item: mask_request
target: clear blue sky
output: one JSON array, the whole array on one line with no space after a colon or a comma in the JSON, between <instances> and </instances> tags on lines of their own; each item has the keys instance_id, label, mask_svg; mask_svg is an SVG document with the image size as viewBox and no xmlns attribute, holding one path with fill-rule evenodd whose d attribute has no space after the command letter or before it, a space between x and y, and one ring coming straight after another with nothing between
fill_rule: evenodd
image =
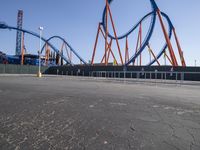
<instances>
[{"instance_id":1,"label":"clear blue sky","mask_svg":"<svg viewBox=\"0 0 200 150\"><path fill-rule=\"evenodd\" d=\"M86 61L91 59L98 22L101 22L102 14L105 4L105 0L32 0L1 0L0 11L0 21L4 21L9 25L16 26L16 20L18 9L23 9L24 13L24 21L23 28L36 32L38 32L38 26L44 26L44 37L47 38L54 35L59 35L65 38L77 51ZM200 45L199 47L200 39L200 21L199 17L200 11L199 7L200 5L200 0L191 0L193 1L185 0L178 1L170 0L155 0L161 10L169 15L175 27L188 65L194 65L195 58L200 66ZM111 7L116 24L118 34L128 31L131 26L135 24L137 20L150 11L149 1L145 0L115 0ZM3 51L9 54L14 54L15 52L16 31L0 30L0 51ZM27 35L25 39L25 44L28 52L36 54L38 47L38 41L39 40ZM160 28L159 28L153 39L155 44L154 48L158 50L158 43L163 43L158 41ZM60 44L55 42L55 45L60 46ZM96 59L101 59L98 55Z\"/></svg>"}]
</instances>

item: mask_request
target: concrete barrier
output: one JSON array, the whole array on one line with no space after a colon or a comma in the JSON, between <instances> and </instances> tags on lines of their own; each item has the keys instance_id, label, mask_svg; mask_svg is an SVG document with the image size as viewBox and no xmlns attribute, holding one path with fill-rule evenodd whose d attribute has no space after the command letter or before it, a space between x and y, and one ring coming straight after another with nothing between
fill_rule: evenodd
<instances>
[{"instance_id":1,"label":"concrete barrier","mask_svg":"<svg viewBox=\"0 0 200 150\"><path fill-rule=\"evenodd\" d=\"M38 66L24 65L18 65L4 64L0 64L0 74L37 74L38 72ZM49 68L45 66L42 66L41 68L41 72L44 73L46 73L46 70Z\"/></svg>"}]
</instances>

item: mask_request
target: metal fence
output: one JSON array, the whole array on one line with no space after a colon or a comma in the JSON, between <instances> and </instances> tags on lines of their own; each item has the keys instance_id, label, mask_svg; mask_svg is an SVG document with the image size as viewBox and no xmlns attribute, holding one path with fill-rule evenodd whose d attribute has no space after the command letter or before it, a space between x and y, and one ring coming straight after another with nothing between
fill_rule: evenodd
<instances>
[{"instance_id":1,"label":"metal fence","mask_svg":"<svg viewBox=\"0 0 200 150\"><path fill-rule=\"evenodd\" d=\"M183 81L187 80L194 81L199 81L200 79L200 72L177 72L171 71L167 72L161 71L92 71L89 76L93 77L108 78L120 78L137 79L141 79L158 80L168 80Z\"/></svg>"},{"instance_id":2,"label":"metal fence","mask_svg":"<svg viewBox=\"0 0 200 150\"><path fill-rule=\"evenodd\" d=\"M80 70L76 71L70 70L72 71L65 71L57 69L56 74L59 75L78 76L85 76L101 78L109 78L120 79L124 78L129 79L139 79L143 80L144 79L155 80L159 80L163 81L167 80L180 81L200 81L200 72L185 72L167 71L93 71L85 72Z\"/></svg>"},{"instance_id":3,"label":"metal fence","mask_svg":"<svg viewBox=\"0 0 200 150\"><path fill-rule=\"evenodd\" d=\"M0 74L36 74L38 71L38 66L24 65L18 65L4 64L0 64ZM45 71L49 68L47 67L43 67L45 66L41 67L41 72L44 73L45 73Z\"/></svg>"}]
</instances>

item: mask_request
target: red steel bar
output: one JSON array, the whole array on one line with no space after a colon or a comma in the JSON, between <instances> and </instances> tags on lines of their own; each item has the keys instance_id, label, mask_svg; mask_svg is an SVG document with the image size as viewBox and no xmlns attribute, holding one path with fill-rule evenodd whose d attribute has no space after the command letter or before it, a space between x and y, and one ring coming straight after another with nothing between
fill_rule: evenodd
<instances>
[{"instance_id":1,"label":"red steel bar","mask_svg":"<svg viewBox=\"0 0 200 150\"><path fill-rule=\"evenodd\" d=\"M142 45L142 23L140 23L140 33L139 31L140 37L140 49ZM142 52L140 55L140 67L142 64Z\"/></svg>"},{"instance_id":2,"label":"red steel bar","mask_svg":"<svg viewBox=\"0 0 200 150\"><path fill-rule=\"evenodd\" d=\"M22 32L22 41L21 54L21 65L24 65L24 32Z\"/></svg>"},{"instance_id":3,"label":"red steel bar","mask_svg":"<svg viewBox=\"0 0 200 150\"><path fill-rule=\"evenodd\" d=\"M110 17L113 29L116 40L117 45L120 58L122 65L124 64L123 61L123 60L120 48L119 43L117 36L117 35L114 23L111 11L107 0L106 1L106 3L108 7L108 10Z\"/></svg>"},{"instance_id":4,"label":"red steel bar","mask_svg":"<svg viewBox=\"0 0 200 150\"><path fill-rule=\"evenodd\" d=\"M162 19L160 10L158 8L157 13L158 14L162 29L167 43L170 54L172 61L172 65L174 66L178 66L178 64L173 50L172 45L170 41L169 37L166 30Z\"/></svg>"},{"instance_id":5,"label":"red steel bar","mask_svg":"<svg viewBox=\"0 0 200 150\"><path fill-rule=\"evenodd\" d=\"M147 45L150 52L156 61L159 66L160 66L160 64L157 58L154 53L149 44Z\"/></svg>"},{"instance_id":6,"label":"red steel bar","mask_svg":"<svg viewBox=\"0 0 200 150\"><path fill-rule=\"evenodd\" d=\"M176 32L174 27L173 30L173 31L175 38L178 49L181 62L182 66L185 67L186 67L185 58L184 60L183 52L180 45Z\"/></svg>"},{"instance_id":7,"label":"red steel bar","mask_svg":"<svg viewBox=\"0 0 200 150\"><path fill-rule=\"evenodd\" d=\"M93 65L94 63L94 59L96 52L97 44L99 36L100 30L100 26L101 26L99 22L98 29L95 42L93 53L92 58L91 64Z\"/></svg>"}]
</instances>

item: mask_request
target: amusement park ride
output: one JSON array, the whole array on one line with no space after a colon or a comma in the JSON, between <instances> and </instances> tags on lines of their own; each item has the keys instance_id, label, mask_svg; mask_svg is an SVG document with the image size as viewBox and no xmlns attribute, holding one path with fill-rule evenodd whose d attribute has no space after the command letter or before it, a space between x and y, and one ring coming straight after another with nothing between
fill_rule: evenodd
<instances>
[{"instance_id":1,"label":"amusement park ride","mask_svg":"<svg viewBox=\"0 0 200 150\"><path fill-rule=\"evenodd\" d=\"M176 32L175 28L167 14L163 12L162 13L154 0L149 0L152 10L142 18L128 32L120 36L117 35L117 31L115 25L110 5L115 1L113 0L106 0L106 5L103 14L102 20L99 24L93 51L91 62L87 63L72 47L65 39L59 36L54 36L47 39L41 37L41 40L45 43L41 50L43 56L41 60L43 65L70 65L74 66L76 64L73 60L75 57L79 59L81 65L89 65L94 66L98 64L104 66L110 65L110 61L112 57L112 65L123 66L137 66L150 66L155 65L159 66L163 65L160 61L160 57L164 56L173 67L181 66L186 68L186 63L183 54ZM36 33L26 30L22 28L22 24L23 12L19 10L18 17L18 27L13 27L1 22L0 25L0 29L16 30L17 34L16 55L11 57L4 54L0 52L0 62L7 63L23 64L27 64L38 65L38 55L25 55L24 38L25 34L29 34L38 38L41 36ZM155 31L155 25L157 20L159 21L165 41L165 43L159 52L155 53L150 45L150 41ZM101 62L94 62L97 54L97 47L100 36L100 33L105 41L104 48L104 53L102 57ZM134 50L129 48L130 40L130 35L137 31L137 41ZM151 21L145 39L142 35L143 29L143 25L146 19L151 17ZM142 55L146 51L148 51L152 60L146 64L143 63ZM61 49L56 48L51 42L52 39L56 39L62 41ZM122 52L120 41L124 41L125 48ZM113 36L109 30L108 23L111 22L112 32L113 30ZM116 48L113 48L113 43L115 43L117 47L117 52L113 51ZM178 51L179 57L177 57L175 51L175 47ZM174 37L175 45L171 41L172 37ZM178 64L178 58L180 58L180 64ZM136 64L136 60L140 60L138 64ZM130 57L131 53L129 52L133 52L133 56Z\"/></svg>"}]
</instances>

